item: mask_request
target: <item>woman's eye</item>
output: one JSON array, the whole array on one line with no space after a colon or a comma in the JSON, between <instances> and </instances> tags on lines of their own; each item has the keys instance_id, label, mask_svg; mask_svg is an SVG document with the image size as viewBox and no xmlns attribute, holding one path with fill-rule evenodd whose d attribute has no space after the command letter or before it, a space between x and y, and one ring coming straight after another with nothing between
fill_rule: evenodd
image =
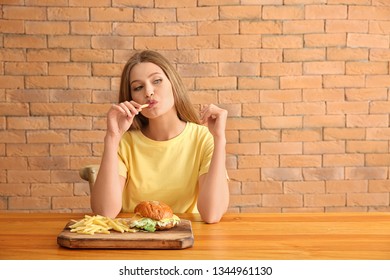
<instances>
[{"instance_id":1,"label":"woman's eye","mask_svg":"<svg viewBox=\"0 0 390 280\"><path fill-rule=\"evenodd\" d=\"M134 87L133 90L134 91L138 91L142 90L143 87L141 86L136 86L138 87Z\"/></svg>"},{"instance_id":2,"label":"woman's eye","mask_svg":"<svg viewBox=\"0 0 390 280\"><path fill-rule=\"evenodd\" d=\"M162 82L162 79L156 79L155 81L154 79L154 84L158 84Z\"/></svg>"}]
</instances>

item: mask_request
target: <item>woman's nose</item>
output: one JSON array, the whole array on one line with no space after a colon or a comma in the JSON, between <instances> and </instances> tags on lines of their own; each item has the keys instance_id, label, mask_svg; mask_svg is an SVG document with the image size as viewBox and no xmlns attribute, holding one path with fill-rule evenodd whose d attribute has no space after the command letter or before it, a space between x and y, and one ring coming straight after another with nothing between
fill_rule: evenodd
<instances>
[{"instance_id":1,"label":"woman's nose","mask_svg":"<svg viewBox=\"0 0 390 280\"><path fill-rule=\"evenodd\" d=\"M145 91L146 97L150 97L149 98L153 96L154 94L154 90L153 86L149 85L148 85L146 86L145 87Z\"/></svg>"}]
</instances>

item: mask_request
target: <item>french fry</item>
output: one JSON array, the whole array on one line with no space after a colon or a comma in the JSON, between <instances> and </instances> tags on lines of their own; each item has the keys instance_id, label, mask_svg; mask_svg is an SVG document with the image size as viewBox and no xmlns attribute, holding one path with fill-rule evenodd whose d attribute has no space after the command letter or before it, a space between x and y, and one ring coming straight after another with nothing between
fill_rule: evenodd
<instances>
[{"instance_id":1,"label":"french fry","mask_svg":"<svg viewBox=\"0 0 390 280\"><path fill-rule=\"evenodd\" d=\"M70 220L74 223L69 226L71 232L83 234L93 234L97 233L110 234L110 230L118 231L122 233L127 232L136 232L137 230L130 228L127 224L125 220L119 218L113 219L99 215L91 216L85 214L84 218L78 221L76 220Z\"/></svg>"},{"instance_id":2,"label":"french fry","mask_svg":"<svg viewBox=\"0 0 390 280\"><path fill-rule=\"evenodd\" d=\"M149 107L150 104L146 103L148 104L144 104L139 107L141 109Z\"/></svg>"}]
</instances>

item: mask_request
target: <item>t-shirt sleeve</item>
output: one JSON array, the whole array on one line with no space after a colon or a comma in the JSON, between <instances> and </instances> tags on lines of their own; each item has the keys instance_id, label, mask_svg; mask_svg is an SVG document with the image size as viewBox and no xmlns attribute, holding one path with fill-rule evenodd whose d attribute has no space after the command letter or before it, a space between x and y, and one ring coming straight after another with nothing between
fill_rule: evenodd
<instances>
[{"instance_id":1,"label":"t-shirt sleeve","mask_svg":"<svg viewBox=\"0 0 390 280\"><path fill-rule=\"evenodd\" d=\"M203 139L201 147L201 153L202 157L200 163L199 176L200 176L208 172L210 165L211 159L213 154L214 146L214 142L211 133L206 133Z\"/></svg>"},{"instance_id":2,"label":"t-shirt sleeve","mask_svg":"<svg viewBox=\"0 0 390 280\"><path fill-rule=\"evenodd\" d=\"M128 170L125 162L125 158L124 153L125 155L126 151L125 147L123 143L123 139L122 139L119 146L118 153L118 167L119 175L125 177L126 179L128 172Z\"/></svg>"}]
</instances>

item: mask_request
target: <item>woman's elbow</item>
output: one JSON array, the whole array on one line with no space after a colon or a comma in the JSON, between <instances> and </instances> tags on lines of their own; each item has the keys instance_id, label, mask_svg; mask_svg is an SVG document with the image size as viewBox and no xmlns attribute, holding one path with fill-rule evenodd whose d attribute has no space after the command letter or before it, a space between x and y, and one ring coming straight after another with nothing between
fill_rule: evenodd
<instances>
[{"instance_id":1,"label":"woman's elbow","mask_svg":"<svg viewBox=\"0 0 390 280\"><path fill-rule=\"evenodd\" d=\"M208 214L204 214L202 215L201 213L201 217L204 222L208 224L212 224L217 223L222 219L223 214L216 214L206 213Z\"/></svg>"}]
</instances>

